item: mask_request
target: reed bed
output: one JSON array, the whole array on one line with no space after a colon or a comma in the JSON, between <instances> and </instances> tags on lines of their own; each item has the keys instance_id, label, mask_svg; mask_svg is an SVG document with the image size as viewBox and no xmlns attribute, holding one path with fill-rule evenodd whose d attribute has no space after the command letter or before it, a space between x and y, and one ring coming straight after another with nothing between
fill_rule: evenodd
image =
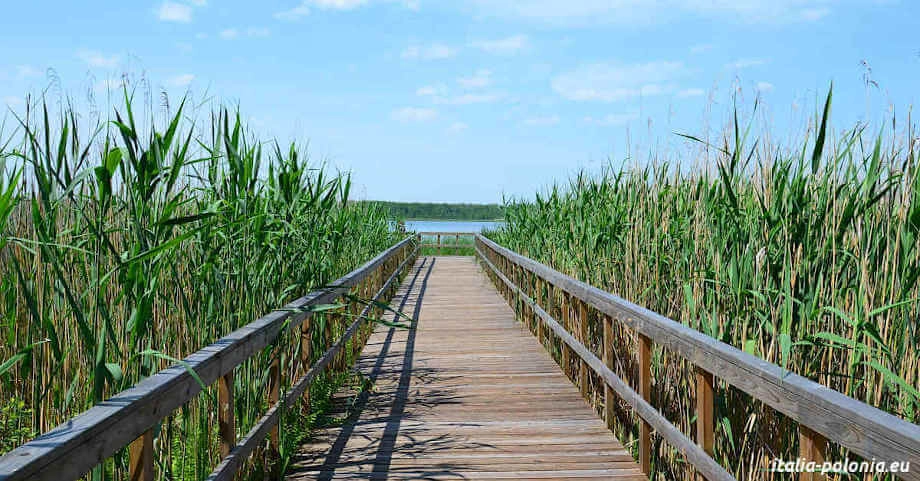
<instances>
[{"instance_id":1,"label":"reed bed","mask_svg":"<svg viewBox=\"0 0 920 481\"><path fill-rule=\"evenodd\" d=\"M505 207L506 225L487 235L502 245L685 324L718 339L914 423L920 422L920 369L918 319L920 315L920 172L915 151L919 139L909 118L899 131L895 119L875 134L862 127L833 134L829 128L830 94L799 145L783 148L756 141L752 127L737 114L716 146L687 135L687 140L711 161L669 162L652 156L645 166L606 169L598 175L582 173L538 196L534 202L512 201ZM723 383L717 383L716 459L739 479L786 479L764 470L767 459L795 459L798 452L795 424ZM692 367L672 353L657 347L653 355L653 404L674 424L691 436L694 416ZM656 479L691 479L691 469L671 450L654 437L653 471ZM619 375L636 383L636 335L620 325L616 334ZM621 409L618 432L626 440L635 439L638 418ZM592 348L599 352L601 329L594 318ZM832 445L829 459L842 459L847 453Z\"/></svg>"},{"instance_id":2,"label":"reed bed","mask_svg":"<svg viewBox=\"0 0 920 481\"><path fill-rule=\"evenodd\" d=\"M0 441L0 455L277 307L344 274L398 241L388 225L387 212L374 204L349 202L350 178L310 162L302 147L260 140L245 127L238 112L220 108L201 116L184 102L175 107L146 105L141 115L126 88L122 105L113 111L111 120L86 126L72 106L53 109L40 102L15 120L12 135L0 140ZM218 462L216 394L211 387L156 428L157 474L162 479L203 479ZM237 429L244 434L267 408L265 391L271 348L237 368L235 385ZM316 413L306 408L284 416L297 421L282 427L282 444L288 456ZM127 455L122 453L90 474L91 479L119 479L125 476ZM315 406L343 377L332 373L315 384ZM328 340L317 334L313 353L322 353ZM324 315L317 314L317 332L324 332Z\"/></svg>"}]
</instances>

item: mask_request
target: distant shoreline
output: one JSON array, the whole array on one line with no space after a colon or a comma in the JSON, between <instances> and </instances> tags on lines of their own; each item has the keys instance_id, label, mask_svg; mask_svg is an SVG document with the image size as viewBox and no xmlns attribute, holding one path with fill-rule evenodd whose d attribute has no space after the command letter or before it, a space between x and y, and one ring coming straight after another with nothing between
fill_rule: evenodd
<instances>
[{"instance_id":1,"label":"distant shoreline","mask_svg":"<svg viewBox=\"0 0 920 481\"><path fill-rule=\"evenodd\" d=\"M505 222L505 219L449 219L427 218L408 218L403 221L419 222L417 221L428 222Z\"/></svg>"}]
</instances>

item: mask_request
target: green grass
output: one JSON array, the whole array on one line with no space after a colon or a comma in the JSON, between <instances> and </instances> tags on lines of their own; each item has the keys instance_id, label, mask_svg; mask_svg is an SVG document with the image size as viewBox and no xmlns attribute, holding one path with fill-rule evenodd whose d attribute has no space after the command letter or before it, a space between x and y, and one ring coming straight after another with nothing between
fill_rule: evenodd
<instances>
[{"instance_id":1,"label":"green grass","mask_svg":"<svg viewBox=\"0 0 920 481\"><path fill-rule=\"evenodd\" d=\"M126 91L123 103L106 122L84 126L79 113L66 106L57 111L45 104L33 105L16 123L19 129L0 141L0 387L0 449L5 452L159 370L291 300L333 280L395 243L399 235L389 230L386 211L372 204L349 202L350 178L310 162L303 148L259 139L247 130L238 113L219 108L197 124L188 119L196 117L185 102L174 108L137 104ZM201 479L217 465L216 394L212 386L156 427L157 472L162 479ZM278 350L267 348L235 370L238 433L245 433L266 410L266 371L273 356L281 356L282 372L290 372L296 353L287 334L277 341ZM123 452L93 473L95 479L124 477L127 457ZM313 338L315 356L325 351L327 339ZM339 335L343 326L335 324L332 334Z\"/></svg>"},{"instance_id":2,"label":"green grass","mask_svg":"<svg viewBox=\"0 0 920 481\"><path fill-rule=\"evenodd\" d=\"M420 255L436 256L437 255L448 255L471 256L475 254L475 249L473 237L469 236L462 236L458 239L453 236L446 235L441 237L440 242L441 248L431 247L422 247L420 250ZM423 235L421 241L422 244L438 244L437 236Z\"/></svg>"},{"instance_id":3,"label":"green grass","mask_svg":"<svg viewBox=\"0 0 920 481\"><path fill-rule=\"evenodd\" d=\"M738 348L912 422L920 423L920 333L916 319L920 318L920 173L915 148L919 140L910 120L873 133L861 127L834 135L828 125L830 94L802 142L787 149L765 143L737 114L718 145L707 145L694 138L690 141L715 160L662 161L653 152L646 167L610 169L598 175L581 174L530 202L514 202L506 207L506 226L487 235L503 245L589 283L651 309ZM796 425L735 390L718 385L716 459L740 479L764 479L762 457L796 459ZM653 357L653 404L686 433L693 430L692 366L659 347ZM660 480L687 478L687 466L656 439L653 460ZM635 381L636 350L634 334L621 327L617 334L622 377ZM619 433L626 439L636 436L636 417L624 413ZM834 446L828 459L843 459L844 453ZM600 331L595 323L592 328L596 350Z\"/></svg>"}]
</instances>

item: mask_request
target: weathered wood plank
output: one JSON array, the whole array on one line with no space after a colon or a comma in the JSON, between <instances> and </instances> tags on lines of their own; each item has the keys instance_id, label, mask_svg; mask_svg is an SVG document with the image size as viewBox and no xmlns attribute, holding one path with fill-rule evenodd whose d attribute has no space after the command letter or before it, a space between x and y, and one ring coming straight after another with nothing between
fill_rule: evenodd
<instances>
[{"instance_id":1,"label":"weathered wood plank","mask_svg":"<svg viewBox=\"0 0 920 481\"><path fill-rule=\"evenodd\" d=\"M319 431L300 453L287 477L292 480L339 479L618 479L633 481L644 479L634 460L580 396L579 390L567 378L526 327L516 321L514 313L471 258L439 257L420 259L412 275L408 276L392 303L417 319L414 329L407 331L379 325L366 345L356 366L374 385L359 401L357 412L347 410L355 393L341 393L335 414L352 417L343 425ZM518 294L508 291L512 303Z\"/></svg>"},{"instance_id":2,"label":"weathered wood plank","mask_svg":"<svg viewBox=\"0 0 920 481\"><path fill-rule=\"evenodd\" d=\"M696 366L705 370L836 443L865 458L888 462L905 461L920 463L920 427L772 364L635 304L558 272L540 263L513 252L478 234L477 243L501 257L532 272L552 285L581 299L594 308L616 319L661 346L678 353ZM920 480L920 469L898 475L905 480Z\"/></svg>"}]
</instances>

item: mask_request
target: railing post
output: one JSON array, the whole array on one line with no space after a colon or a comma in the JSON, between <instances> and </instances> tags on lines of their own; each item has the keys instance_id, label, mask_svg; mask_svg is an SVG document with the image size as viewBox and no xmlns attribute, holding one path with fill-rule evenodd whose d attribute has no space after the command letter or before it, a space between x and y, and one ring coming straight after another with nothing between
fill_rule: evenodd
<instances>
[{"instance_id":1,"label":"railing post","mask_svg":"<svg viewBox=\"0 0 920 481\"><path fill-rule=\"evenodd\" d=\"M711 457L714 451L714 382L712 374L695 366L696 394L696 422L697 444Z\"/></svg>"},{"instance_id":2,"label":"railing post","mask_svg":"<svg viewBox=\"0 0 920 481\"><path fill-rule=\"evenodd\" d=\"M823 435L814 431L803 424L799 424L799 455L807 463L813 460L818 466L826 461L825 453L827 440ZM820 472L802 472L799 476L799 481L822 481L827 478Z\"/></svg>"},{"instance_id":3,"label":"railing post","mask_svg":"<svg viewBox=\"0 0 920 481\"><path fill-rule=\"evenodd\" d=\"M537 277L536 284L537 282L537 294L536 299L537 303L543 310L548 312L547 308L545 291L546 283L541 277ZM543 324L542 320L539 316L535 316L536 325L535 328L537 338L541 345L543 345Z\"/></svg>"},{"instance_id":4,"label":"railing post","mask_svg":"<svg viewBox=\"0 0 920 481\"><path fill-rule=\"evenodd\" d=\"M129 479L132 481L154 481L153 430L152 429L145 432L129 445Z\"/></svg>"},{"instance_id":5,"label":"railing post","mask_svg":"<svg viewBox=\"0 0 920 481\"><path fill-rule=\"evenodd\" d=\"M639 390L639 394L646 402L650 402L651 386L651 339L640 333L638 337ZM646 475L650 475L651 437L651 426L645 421L641 419L639 438L639 460L641 469Z\"/></svg>"},{"instance_id":6,"label":"railing post","mask_svg":"<svg viewBox=\"0 0 920 481\"><path fill-rule=\"evenodd\" d=\"M587 308L586 303L577 298L577 324L579 341L583 344L587 344L588 335ZM589 386L588 377L588 366L584 359L579 358L579 374L578 372L580 390L583 398L587 399Z\"/></svg>"},{"instance_id":7,"label":"railing post","mask_svg":"<svg viewBox=\"0 0 920 481\"><path fill-rule=\"evenodd\" d=\"M280 350L276 349L272 353L273 358L270 365L269 372L268 401L269 406L273 406L278 403L280 396L280 386L281 382L280 375ZM279 428L277 423L271 429L269 435L270 440L269 444L270 450L270 455L274 461L280 453Z\"/></svg>"},{"instance_id":8,"label":"railing post","mask_svg":"<svg viewBox=\"0 0 920 481\"><path fill-rule=\"evenodd\" d=\"M307 317L301 325L300 338L301 347L299 363L301 367L301 373L306 374L309 370L311 366L312 356L312 317ZM304 414L309 414L311 408L310 385L304 391L302 406L302 410Z\"/></svg>"},{"instance_id":9,"label":"railing post","mask_svg":"<svg viewBox=\"0 0 920 481\"><path fill-rule=\"evenodd\" d=\"M605 315L603 318L603 354L605 366L613 371L614 370L613 335L613 327L611 318ZM604 381L604 401L605 419L608 429L613 430L614 426L614 404L615 400L613 388Z\"/></svg>"},{"instance_id":10,"label":"railing post","mask_svg":"<svg viewBox=\"0 0 920 481\"><path fill-rule=\"evenodd\" d=\"M569 315L570 299L568 292L562 290L559 320L565 331L572 334L571 323L571 319ZM571 380L574 376L570 373L571 355L571 351L566 343L561 343L562 363L562 367L564 374Z\"/></svg>"},{"instance_id":11,"label":"railing post","mask_svg":"<svg viewBox=\"0 0 920 481\"><path fill-rule=\"evenodd\" d=\"M234 371L232 370L218 379L218 419L220 450L221 458L226 458L236 444L234 392Z\"/></svg>"},{"instance_id":12,"label":"railing post","mask_svg":"<svg viewBox=\"0 0 920 481\"><path fill-rule=\"evenodd\" d=\"M437 234L437 249L438 255L441 255L441 233Z\"/></svg>"}]
</instances>

